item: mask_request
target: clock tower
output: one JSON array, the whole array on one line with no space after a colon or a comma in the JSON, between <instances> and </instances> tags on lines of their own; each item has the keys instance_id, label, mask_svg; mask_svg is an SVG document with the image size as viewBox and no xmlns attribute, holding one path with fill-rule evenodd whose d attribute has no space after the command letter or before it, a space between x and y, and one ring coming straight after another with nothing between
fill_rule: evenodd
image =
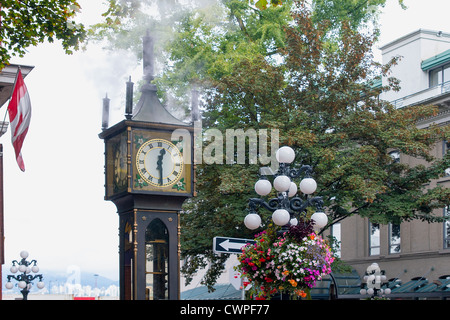
<instances>
[{"instance_id":1,"label":"clock tower","mask_svg":"<svg viewBox=\"0 0 450 320\"><path fill-rule=\"evenodd\" d=\"M144 53L143 58L145 83L142 87L140 100L134 108L132 102L132 81L127 82L127 93L125 113L125 119L111 127L107 128L107 121L103 120L103 130L99 137L105 141L105 199L113 202L116 206L119 217L120 300L144 300L179 299L180 270L179 215L183 202L188 198L193 196L193 125L181 121L170 114L157 98L157 86L152 84L154 68L153 39L147 34L144 38ZM104 117L108 112L109 99L104 98Z\"/></svg>"}]
</instances>

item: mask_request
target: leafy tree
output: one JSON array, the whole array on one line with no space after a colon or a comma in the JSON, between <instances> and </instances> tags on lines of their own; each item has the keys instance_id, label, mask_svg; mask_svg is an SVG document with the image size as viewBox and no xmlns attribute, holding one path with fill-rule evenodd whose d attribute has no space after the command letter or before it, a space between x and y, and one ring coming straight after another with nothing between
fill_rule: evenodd
<instances>
[{"instance_id":1,"label":"leafy tree","mask_svg":"<svg viewBox=\"0 0 450 320\"><path fill-rule=\"evenodd\" d=\"M192 85L203 86L203 129L215 128L224 133L226 129L279 129L281 145L289 145L296 150L296 163L312 165L318 185L316 194L323 197L329 218L329 225L352 215L359 215L380 223L420 219L431 222L443 219L432 214L433 208L449 205L450 191L439 187L424 189L424 184L441 176L450 165L450 156L434 160L429 151L435 142L449 137L449 129L444 127L416 128L417 121L433 114L435 108L426 106L397 109L387 102L378 98L381 92L399 89L397 80L389 78L389 68L398 61L395 57L386 67L374 62L371 51L377 38L377 29L370 33L363 25L373 17L368 5L384 5L384 1L336 1L335 11L353 5L354 15L336 15L337 19L327 19L335 15L326 10L328 1L314 1L311 7L304 1L287 1L280 5L273 1L265 7L256 7L243 0L227 0L217 4L214 17L203 10L189 12L174 25L175 35L166 47L170 64L166 65L157 85L179 98L180 103L188 103L186 97ZM186 259L182 269L188 280L201 267L209 267L202 282L212 288L223 268L226 257L215 255L212 251L213 236L251 237L252 233L243 226L249 198L257 196L253 190L259 166L252 164L214 164L204 163L197 165L197 197L187 200L182 216L182 255ZM406 155L421 158L429 162L428 166L409 167L392 160L388 152L395 149ZM389 84L383 87L375 87L370 84L380 77L385 77ZM264 221L270 220L270 213L260 210ZM210 142L207 138L204 142L207 148ZM119 27L120 18L113 28Z\"/></svg>"},{"instance_id":2,"label":"leafy tree","mask_svg":"<svg viewBox=\"0 0 450 320\"><path fill-rule=\"evenodd\" d=\"M315 0L312 5L313 9L312 16L314 21L321 21L328 20L333 28L339 28L341 20L345 20L349 21L349 26L354 29L358 29L364 26L376 24L380 8L384 7L386 3L386 0L357 0L353 1L341 0ZM403 0L398 0L399 5L404 9L406 9L406 7Z\"/></svg>"},{"instance_id":3,"label":"leafy tree","mask_svg":"<svg viewBox=\"0 0 450 320\"><path fill-rule=\"evenodd\" d=\"M155 81L159 88L159 96L170 108L174 106L189 111L191 88L207 87L210 79L218 80L224 75L228 74L233 66L233 62L252 55L261 53L266 59L276 60L280 54L279 50L285 46L285 30L292 21L291 10L292 0L148 0L108 0L109 8L103 15L106 19L89 30L89 39L98 40L108 39L109 50L126 50L135 52L138 58L142 57L142 37L148 29L158 42L155 47L160 73ZM333 22L327 25L323 36L331 43L340 27L339 21L348 18L352 27L357 28L376 21L377 14L387 0L342 0L338 1L312 0L311 5L314 22L326 20ZM402 7L404 0L398 0Z\"/></svg>"},{"instance_id":4,"label":"leafy tree","mask_svg":"<svg viewBox=\"0 0 450 320\"><path fill-rule=\"evenodd\" d=\"M75 23L72 19L76 14L80 7L76 0L61 0L57 1L39 0L31 0L27 1L15 0L1 0L0 5L0 70L4 68L9 62L12 56L18 55L22 57L26 52L26 48L32 45L34 46L45 41L53 42L56 39L61 40L62 46L67 54L71 54L73 49L77 50L85 37L85 30L83 25Z\"/></svg>"},{"instance_id":5,"label":"leafy tree","mask_svg":"<svg viewBox=\"0 0 450 320\"><path fill-rule=\"evenodd\" d=\"M90 38L94 40L107 39L110 50L133 50L140 59L142 55L142 37L148 29L157 42L155 49L157 57L157 68L162 71L155 81L162 99L167 104L176 105L188 112L192 88L208 87L211 79L219 79L224 75L229 73L233 61L237 61L244 57L261 52L265 55L271 56L276 53L278 47L284 46L284 28L292 19L289 12L291 0L286 1L282 6L269 6L267 10L259 10L245 0L196 0L188 1L170 0L146 0L142 1L128 0L109 0L109 9L104 13L105 21L94 26L90 31ZM148 15L151 6L153 14ZM158 7L159 11L153 9Z\"/></svg>"},{"instance_id":6,"label":"leafy tree","mask_svg":"<svg viewBox=\"0 0 450 320\"><path fill-rule=\"evenodd\" d=\"M250 55L232 64L230 72L211 84L204 116L207 127L230 128L276 128L280 130L280 145L289 145L297 150L296 163L309 164L313 166L318 187L317 195L323 196L331 224L356 214L381 223L418 219L432 222L443 219L432 214L432 209L449 203L450 191L439 187L424 191L423 185L432 179L438 178L450 164L448 156L441 160L432 159L429 152L434 143L448 136L448 128L417 129L416 124L418 120L431 115L435 109L431 107L420 107L397 109L385 101L379 101L378 96L384 90L398 89L396 79L390 79L390 85L382 88L371 88L370 82L380 76L387 76L389 66L381 66L373 62L371 50L377 35L365 35L354 30L348 21L343 21L339 38L330 43L324 35L328 21L315 22L306 7L301 2L292 27L286 28L286 43L281 54L284 63L277 65L270 63L262 53ZM184 256L189 258L184 270L187 274L206 265L205 256L215 268L209 268L203 280L205 284L212 285L219 274L217 265L224 259L212 256L210 239L218 235L241 237L251 236L243 225L247 204L245 200L255 196L252 185L257 179L255 165L202 165L198 173L198 196L187 203L183 217L182 242ZM410 168L404 164L395 163L389 155L389 150L398 149L404 154L425 159L432 165ZM270 213L261 211L264 221L270 218Z\"/></svg>"}]
</instances>

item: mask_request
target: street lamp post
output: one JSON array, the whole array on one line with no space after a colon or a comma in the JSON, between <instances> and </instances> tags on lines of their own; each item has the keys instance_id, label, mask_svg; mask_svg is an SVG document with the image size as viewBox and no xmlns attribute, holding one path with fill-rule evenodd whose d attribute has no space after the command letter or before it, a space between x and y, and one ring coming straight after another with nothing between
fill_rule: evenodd
<instances>
[{"instance_id":1,"label":"street lamp post","mask_svg":"<svg viewBox=\"0 0 450 320\"><path fill-rule=\"evenodd\" d=\"M311 177L312 173L312 167L308 165L303 165L299 168L291 167L291 163L295 160L295 153L292 148L285 146L278 149L276 156L280 168L274 173L273 186L277 192L277 196L266 202L263 198L253 198L249 199L249 214L245 217L244 222L245 226L252 230L256 229L261 226L261 218L257 213L259 207L263 207L272 212L272 219L275 224L281 227L281 233L287 231L290 225L297 225L299 216L306 216L307 208L314 205L317 211L310 217L314 222L315 227L321 229L328 223L328 218L323 211L323 198L310 196L316 191L317 185L316 181ZM263 197L269 195L272 191L272 184L268 179L265 174L262 174L260 179L255 184L255 190L257 194ZM300 183L298 188L296 183L292 181L303 174L304 176ZM303 198L297 194L298 189L304 194Z\"/></svg>"},{"instance_id":2,"label":"street lamp post","mask_svg":"<svg viewBox=\"0 0 450 320\"><path fill-rule=\"evenodd\" d=\"M363 280L367 285L367 289L365 288L361 289L360 292L361 295L370 295L373 300L377 297L381 297L384 294L390 294L392 290L388 288L384 289L381 288L382 284L386 281L386 277L383 272L380 268L377 263L372 263L367 269Z\"/></svg>"},{"instance_id":3,"label":"street lamp post","mask_svg":"<svg viewBox=\"0 0 450 320\"><path fill-rule=\"evenodd\" d=\"M13 287L12 279L18 281L17 285L21 290L23 296L23 300L27 300L28 293L29 293L32 285L32 281L38 278L39 282L37 283L37 287L41 290L44 286L43 278L42 274L38 274L32 275L29 273L35 273L39 272L39 268L36 260L27 261L28 253L27 251L21 251L20 255L22 259L20 261L14 260L12 261L12 265L9 271L14 274L18 272L20 273L17 275L7 275L7 282L4 286L8 289L12 289Z\"/></svg>"}]
</instances>

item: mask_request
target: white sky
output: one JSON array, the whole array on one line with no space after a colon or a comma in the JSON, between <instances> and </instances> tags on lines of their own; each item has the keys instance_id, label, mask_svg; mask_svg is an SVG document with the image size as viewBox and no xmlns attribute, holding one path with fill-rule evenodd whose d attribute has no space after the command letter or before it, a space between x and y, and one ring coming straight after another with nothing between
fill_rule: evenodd
<instances>
[{"instance_id":1,"label":"white sky","mask_svg":"<svg viewBox=\"0 0 450 320\"><path fill-rule=\"evenodd\" d=\"M114 203L104 200L104 142L97 137L101 130L102 99L106 92L111 99L111 125L123 119L125 84L130 73L135 81L139 81L142 73L140 67L136 68L136 58L109 54L91 45L86 52L80 52L70 56L65 55L59 43L42 45L29 49L29 53L22 59L14 58L13 63L36 66L25 79L30 95L33 113L29 130L22 151L26 169L24 173L20 171L15 161L13 149L10 140L10 129L0 140L4 150L4 192L5 266L9 267L12 260L19 259L20 250L28 250L31 259L37 259L42 271L55 270L64 271L71 265L78 266L82 271L91 272L118 280L118 217ZM409 9L403 11L396 0L389 0L380 18L381 28L380 46L418 29L440 30L450 32L450 20L448 16L450 5L449 0L404 0ZM78 0L83 9L80 18L85 24L98 22L103 9L102 0ZM0 110L0 117L2 122L6 109L6 103Z\"/></svg>"}]
</instances>

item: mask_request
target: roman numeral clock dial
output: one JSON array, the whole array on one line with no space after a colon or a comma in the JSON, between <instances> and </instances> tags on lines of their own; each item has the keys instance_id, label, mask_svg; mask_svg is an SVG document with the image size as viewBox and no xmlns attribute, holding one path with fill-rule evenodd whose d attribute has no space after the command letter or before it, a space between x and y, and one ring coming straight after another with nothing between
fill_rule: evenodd
<instances>
[{"instance_id":1,"label":"roman numeral clock dial","mask_svg":"<svg viewBox=\"0 0 450 320\"><path fill-rule=\"evenodd\" d=\"M172 142L162 139L151 139L142 144L138 150L136 156L136 166L139 176L148 184L154 187L165 188L172 186L180 180L183 172L183 158L179 149Z\"/></svg>"}]
</instances>

